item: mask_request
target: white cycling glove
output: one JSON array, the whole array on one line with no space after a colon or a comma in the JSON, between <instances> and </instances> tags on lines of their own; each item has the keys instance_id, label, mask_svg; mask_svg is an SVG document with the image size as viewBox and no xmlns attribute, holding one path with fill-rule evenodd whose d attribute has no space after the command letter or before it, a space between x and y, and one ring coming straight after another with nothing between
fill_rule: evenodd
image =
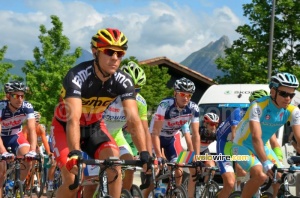
<instances>
[{"instance_id":1,"label":"white cycling glove","mask_svg":"<svg viewBox=\"0 0 300 198\"><path fill-rule=\"evenodd\" d=\"M32 151L28 152L26 155L25 153L25 158L30 159L32 159L36 157L37 155L38 154L34 151Z\"/></svg>"},{"instance_id":2,"label":"white cycling glove","mask_svg":"<svg viewBox=\"0 0 300 198\"><path fill-rule=\"evenodd\" d=\"M266 172L269 170L271 170L274 165L270 160L266 160L266 161L262 163L265 173Z\"/></svg>"},{"instance_id":3,"label":"white cycling glove","mask_svg":"<svg viewBox=\"0 0 300 198\"><path fill-rule=\"evenodd\" d=\"M4 152L4 153L0 155L5 159L10 159L14 158L14 154L8 152Z\"/></svg>"}]
</instances>

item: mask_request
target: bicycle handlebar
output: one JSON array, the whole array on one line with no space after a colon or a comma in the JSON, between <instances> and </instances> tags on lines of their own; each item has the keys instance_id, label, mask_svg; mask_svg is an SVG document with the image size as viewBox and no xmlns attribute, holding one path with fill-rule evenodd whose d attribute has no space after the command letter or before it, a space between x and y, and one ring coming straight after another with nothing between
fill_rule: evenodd
<instances>
[{"instance_id":1,"label":"bicycle handlebar","mask_svg":"<svg viewBox=\"0 0 300 198\"><path fill-rule=\"evenodd\" d=\"M122 165L129 165L143 167L143 162L139 160L121 160L117 158L113 157L111 157L109 158L104 160L92 159L87 159L79 158L77 161L78 170L77 175L75 175L74 183L70 185L69 184L69 189L72 190L76 189L81 183L82 176L81 172L82 173L83 164L90 165L94 165L98 166L103 165L106 167ZM143 189L142 188L144 189L149 187L151 179L151 174L149 178L146 174L146 178L139 188ZM153 164L154 159L149 162Z\"/></svg>"},{"instance_id":2,"label":"bicycle handlebar","mask_svg":"<svg viewBox=\"0 0 300 198\"><path fill-rule=\"evenodd\" d=\"M278 181L277 177L277 173L281 173L288 172L292 173L296 172L300 172L300 167L298 166L292 166L292 165L288 168L278 168L276 164L275 163L271 170L273 171L274 175L273 179L269 179L268 183L262 188L262 191L266 190L270 187L272 183L277 183ZM283 180L282 177L281 180ZM292 162L291 164L293 164ZM280 182L280 179L279 180Z\"/></svg>"},{"instance_id":3,"label":"bicycle handlebar","mask_svg":"<svg viewBox=\"0 0 300 198\"><path fill-rule=\"evenodd\" d=\"M7 157L3 156L0 154L0 161L5 161L14 159L12 160L20 160L35 161L33 160L41 161L41 156L37 154L37 155L33 157L19 156L15 156L15 155L11 157Z\"/></svg>"},{"instance_id":4,"label":"bicycle handlebar","mask_svg":"<svg viewBox=\"0 0 300 198\"><path fill-rule=\"evenodd\" d=\"M190 168L205 167L204 163L200 161L196 161L198 162L186 163L180 163L170 162L164 163L168 166L175 167Z\"/></svg>"},{"instance_id":5,"label":"bicycle handlebar","mask_svg":"<svg viewBox=\"0 0 300 198\"><path fill-rule=\"evenodd\" d=\"M289 165L297 164L300 163L300 156L292 156L288 158L287 161Z\"/></svg>"}]
</instances>

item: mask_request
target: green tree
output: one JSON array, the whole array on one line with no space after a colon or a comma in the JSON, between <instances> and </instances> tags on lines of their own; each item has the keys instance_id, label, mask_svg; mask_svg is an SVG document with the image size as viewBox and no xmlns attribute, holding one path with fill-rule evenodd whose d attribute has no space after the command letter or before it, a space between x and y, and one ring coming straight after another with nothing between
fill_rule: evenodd
<instances>
[{"instance_id":1,"label":"green tree","mask_svg":"<svg viewBox=\"0 0 300 198\"><path fill-rule=\"evenodd\" d=\"M219 83L268 83L267 72L270 28L272 5L272 0L253 0L252 3L243 5L244 12L244 16L248 17L250 23L238 27L236 31L242 35L238 40L234 41L232 47L225 50L226 55L225 58L218 58L216 62L218 69L220 69L226 74L222 77L217 77L215 80ZM292 73L299 77L300 71L299 67L300 55L300 47L299 43L300 37L300 25L299 21L300 13L300 1L296 0L278 0L276 5L273 46L273 52L272 69L274 75L274 71L287 72Z\"/></svg>"},{"instance_id":2,"label":"green tree","mask_svg":"<svg viewBox=\"0 0 300 198\"><path fill-rule=\"evenodd\" d=\"M2 62L7 49L7 46L3 46L0 50L0 84L0 101L3 97L4 98L5 95L3 87L5 83L6 83L10 80L14 79L21 80L22 82L22 78L16 76L9 73L9 69L13 68L14 66L13 64L9 63Z\"/></svg>"},{"instance_id":3,"label":"green tree","mask_svg":"<svg viewBox=\"0 0 300 198\"><path fill-rule=\"evenodd\" d=\"M44 122L49 126L53 116L55 106L58 102L59 96L61 90L63 77L64 77L69 69L73 66L77 59L81 54L81 49L77 48L72 54L68 53L70 49L70 42L68 38L62 34L63 30L63 24L57 16L51 15L53 28L48 31L44 25L40 25L40 32L39 39L41 43L41 47L35 47L33 51L35 61L27 61L22 69L22 70L26 75L26 79L29 89L29 93L26 94L27 99L33 104L35 110L41 112L43 122Z\"/></svg>"},{"instance_id":4,"label":"green tree","mask_svg":"<svg viewBox=\"0 0 300 198\"><path fill-rule=\"evenodd\" d=\"M147 101L148 111L148 116L152 115L156 109L160 101L164 98L168 96L172 96L173 94L173 89L171 89L166 86L168 81L172 78L171 77L168 73L168 68L164 67L155 66L143 65L139 65L144 69L146 76L146 83L141 90L141 94L145 99ZM128 59L124 59L121 64L122 65L126 64L130 61L134 61L134 62L138 63L138 60L134 57L130 56Z\"/></svg>"},{"instance_id":5,"label":"green tree","mask_svg":"<svg viewBox=\"0 0 300 198\"><path fill-rule=\"evenodd\" d=\"M166 97L174 95L173 94L173 89L171 89L166 86L168 81L172 78L171 77L168 73L168 68L164 67L161 67L161 68L157 65L153 66L145 65L141 65L141 66L144 70L146 74L147 80L146 84L141 91L141 93L146 100L147 102L149 115L155 112L158 105L161 100Z\"/></svg>"}]
</instances>

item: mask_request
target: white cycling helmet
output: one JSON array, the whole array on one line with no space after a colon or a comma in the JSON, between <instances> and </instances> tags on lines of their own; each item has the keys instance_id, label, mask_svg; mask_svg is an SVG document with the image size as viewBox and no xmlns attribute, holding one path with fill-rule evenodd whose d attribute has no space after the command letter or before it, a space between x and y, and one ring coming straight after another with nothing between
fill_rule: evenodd
<instances>
[{"instance_id":1,"label":"white cycling helmet","mask_svg":"<svg viewBox=\"0 0 300 198\"><path fill-rule=\"evenodd\" d=\"M181 78L175 81L174 86L174 90L177 91L178 91L193 93L195 92L195 87L194 83L190 80L184 77L182 78Z\"/></svg>"},{"instance_id":2,"label":"white cycling helmet","mask_svg":"<svg viewBox=\"0 0 300 198\"><path fill-rule=\"evenodd\" d=\"M213 113L206 113L204 116L204 122L211 122L218 123L219 121L219 116L217 114Z\"/></svg>"},{"instance_id":3,"label":"white cycling helmet","mask_svg":"<svg viewBox=\"0 0 300 198\"><path fill-rule=\"evenodd\" d=\"M28 89L29 88L25 86L25 84L19 81L13 81L9 82L4 85L4 89L5 93L9 93L14 92L21 91L25 93Z\"/></svg>"},{"instance_id":4,"label":"white cycling helmet","mask_svg":"<svg viewBox=\"0 0 300 198\"><path fill-rule=\"evenodd\" d=\"M272 79L271 80L269 86L270 89L273 88L277 89L280 86L290 87L293 88L297 88L299 87L299 83L298 80L295 75L288 73L278 73L270 78Z\"/></svg>"}]
</instances>

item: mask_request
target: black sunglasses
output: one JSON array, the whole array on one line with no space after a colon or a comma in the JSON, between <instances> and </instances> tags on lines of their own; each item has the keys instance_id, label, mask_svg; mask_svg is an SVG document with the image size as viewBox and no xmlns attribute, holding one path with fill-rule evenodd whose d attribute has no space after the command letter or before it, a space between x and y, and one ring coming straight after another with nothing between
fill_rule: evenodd
<instances>
[{"instance_id":1,"label":"black sunglasses","mask_svg":"<svg viewBox=\"0 0 300 198\"><path fill-rule=\"evenodd\" d=\"M277 90L278 94L284 98L290 97L291 100L295 95L295 93L290 93L285 91Z\"/></svg>"}]
</instances>

